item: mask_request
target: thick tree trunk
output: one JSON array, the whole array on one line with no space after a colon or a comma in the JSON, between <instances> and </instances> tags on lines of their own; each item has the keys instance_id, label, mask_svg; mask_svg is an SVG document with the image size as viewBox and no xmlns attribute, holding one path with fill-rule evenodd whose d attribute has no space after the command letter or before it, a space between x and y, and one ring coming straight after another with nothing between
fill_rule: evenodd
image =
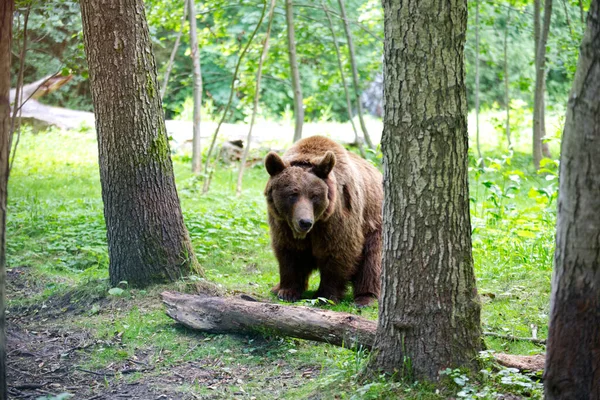
<instances>
[{"instance_id":1,"label":"thick tree trunk","mask_svg":"<svg viewBox=\"0 0 600 400\"><path fill-rule=\"evenodd\" d=\"M512 8L513 7L509 7L507 13L506 23L505 27L503 48L504 60L504 79L505 99L506 119L505 132L507 140L508 149L511 150L512 148L510 126L510 103L509 80L508 57L508 40L509 26Z\"/></svg>"},{"instance_id":2,"label":"thick tree trunk","mask_svg":"<svg viewBox=\"0 0 600 400\"><path fill-rule=\"evenodd\" d=\"M479 45L479 0L476 0L476 11L475 34L475 53L476 57L475 64L475 103L476 125L476 147L479 159L482 160L483 166L484 163L480 145L480 123L479 119L480 109L480 83L479 64L480 60Z\"/></svg>"},{"instance_id":3,"label":"thick tree trunk","mask_svg":"<svg viewBox=\"0 0 600 400\"><path fill-rule=\"evenodd\" d=\"M9 171L9 160L10 148L9 144L11 120L10 115L10 102L9 98L10 88L10 77L12 34L12 27L14 4L14 0L0 0L0 400L8 399L7 393L6 370L6 331L5 327L6 321L5 309L6 267L6 232L7 202L7 191Z\"/></svg>"},{"instance_id":4,"label":"thick tree trunk","mask_svg":"<svg viewBox=\"0 0 600 400\"><path fill-rule=\"evenodd\" d=\"M364 147L360 138L355 124L353 120L351 102L350 94L343 69L341 54L337 40L335 32L333 23L328 10L324 2L322 0L321 5L327 18L330 31L332 35L332 39L336 53L338 63L338 67L340 72L340 78L342 82L345 94L347 110L349 121L352 127L355 137L355 141L363 158L366 158L366 154Z\"/></svg>"},{"instance_id":5,"label":"thick tree trunk","mask_svg":"<svg viewBox=\"0 0 600 400\"><path fill-rule=\"evenodd\" d=\"M245 168L245 164L250 150L252 138L252 133L256 117L258 113L259 100L260 96L260 87L262 76L262 68L268 52L269 42L273 19L276 0L271 0L268 13L268 23L262 50L257 70L255 91L253 103L253 110L245 147L240 162L240 169L239 167L236 189L237 195L240 195L242 191L243 177Z\"/></svg>"},{"instance_id":6,"label":"thick tree trunk","mask_svg":"<svg viewBox=\"0 0 600 400\"><path fill-rule=\"evenodd\" d=\"M175 280L191 272L200 272L183 219L175 184L161 101L158 89L155 64L142 0L81 0L83 31L94 105L99 149L99 163L110 260L109 271L111 284L127 281L130 285L143 286L153 283Z\"/></svg>"},{"instance_id":7,"label":"thick tree trunk","mask_svg":"<svg viewBox=\"0 0 600 400\"><path fill-rule=\"evenodd\" d=\"M593 0L588 14L586 34L583 39L577 70L569 100L561 150L556 246L547 350L546 371L544 376L546 399L600 399L600 195L600 57L600 1Z\"/></svg>"},{"instance_id":8,"label":"thick tree trunk","mask_svg":"<svg viewBox=\"0 0 600 400\"><path fill-rule=\"evenodd\" d=\"M533 152L533 159L535 168L539 170L540 162L544 154L549 155L549 151L547 146L543 150L543 142L545 129L544 106L545 78L545 68L546 46L549 30L552 12L552 0L545 0L543 24L540 23L541 15L541 0L534 0L534 17L535 67L536 71L535 78L534 106L533 119L533 138L532 142Z\"/></svg>"},{"instance_id":9,"label":"thick tree trunk","mask_svg":"<svg viewBox=\"0 0 600 400\"><path fill-rule=\"evenodd\" d=\"M481 346L480 305L476 289L471 249L471 232L467 175L468 142L464 56L467 16L467 0L446 0L418 1L385 0L384 85L385 108L382 144L384 172L383 249L382 297L380 301L378 330L375 345L378 351L371 363L371 368L414 378L437 380L439 371L448 367L477 367L477 353Z\"/></svg>"},{"instance_id":10,"label":"thick tree trunk","mask_svg":"<svg viewBox=\"0 0 600 400\"><path fill-rule=\"evenodd\" d=\"M353 314L324 310L301 306L289 306L260 302L242 298L203 297L177 293L164 292L160 295L167 307L167 314L177 321L193 329L216 333L234 333L269 330L281 335L324 342L348 348L364 347L368 349L372 347L377 325L374 321L367 320Z\"/></svg>"},{"instance_id":11,"label":"thick tree trunk","mask_svg":"<svg viewBox=\"0 0 600 400\"><path fill-rule=\"evenodd\" d=\"M160 94L161 92L161 100L163 100L167 90L169 78L173 67L175 58L178 50L185 25L185 23L187 16L187 12L188 8L186 0L184 4L183 14L181 19L180 30L179 30L169 58L165 72L163 76L162 84Z\"/></svg>"},{"instance_id":12,"label":"thick tree trunk","mask_svg":"<svg viewBox=\"0 0 600 400\"><path fill-rule=\"evenodd\" d=\"M190 42L191 56L193 63L193 78L194 82L193 93L193 133L192 156L192 172L198 174L202 171L201 139L200 134L201 115L202 93L202 82L201 69L197 31L196 19L195 0L187 0L189 12L190 34Z\"/></svg>"},{"instance_id":13,"label":"thick tree trunk","mask_svg":"<svg viewBox=\"0 0 600 400\"><path fill-rule=\"evenodd\" d=\"M295 127L293 141L295 142L301 139L304 117L303 98L300 81L297 57L295 38L293 7L293 0L286 0L286 17L287 27L288 47L289 59L291 71L292 86L293 90L294 102Z\"/></svg>"},{"instance_id":14,"label":"thick tree trunk","mask_svg":"<svg viewBox=\"0 0 600 400\"><path fill-rule=\"evenodd\" d=\"M350 28L345 9L344 0L338 0L338 2L345 30L352 72L353 84L358 115L362 131L367 144L371 149L375 149L375 147L368 132L364 119L362 105L360 98L360 88L358 74L358 69L356 63L356 57Z\"/></svg>"}]
</instances>

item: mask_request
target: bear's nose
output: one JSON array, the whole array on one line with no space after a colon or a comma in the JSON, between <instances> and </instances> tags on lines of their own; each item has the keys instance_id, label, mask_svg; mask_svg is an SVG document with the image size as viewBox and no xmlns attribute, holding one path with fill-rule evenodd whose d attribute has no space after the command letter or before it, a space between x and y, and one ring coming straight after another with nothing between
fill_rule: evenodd
<instances>
[{"instance_id":1,"label":"bear's nose","mask_svg":"<svg viewBox=\"0 0 600 400\"><path fill-rule=\"evenodd\" d=\"M304 231L306 231L310 230L313 224L313 221L309 219L300 219L298 223L300 228Z\"/></svg>"}]
</instances>

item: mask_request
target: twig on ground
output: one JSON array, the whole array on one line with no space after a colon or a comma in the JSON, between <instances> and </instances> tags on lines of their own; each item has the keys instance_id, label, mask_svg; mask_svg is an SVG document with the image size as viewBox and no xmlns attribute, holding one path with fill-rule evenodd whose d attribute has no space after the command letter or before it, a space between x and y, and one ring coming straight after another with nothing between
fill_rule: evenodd
<instances>
[{"instance_id":1,"label":"twig on ground","mask_svg":"<svg viewBox=\"0 0 600 400\"><path fill-rule=\"evenodd\" d=\"M24 389L39 389L45 386L47 383L38 384L32 383L23 383L25 384L20 384L10 385L11 387L19 390Z\"/></svg>"},{"instance_id":2,"label":"twig on ground","mask_svg":"<svg viewBox=\"0 0 600 400\"><path fill-rule=\"evenodd\" d=\"M518 337L510 335L500 334L492 332L484 332L483 335L486 336L494 337L508 340L513 341L527 341L531 342L535 344L546 344L546 340L544 339L539 339L531 337L532 338L526 337Z\"/></svg>"},{"instance_id":3,"label":"twig on ground","mask_svg":"<svg viewBox=\"0 0 600 400\"><path fill-rule=\"evenodd\" d=\"M82 372L91 374L99 376L114 376L116 375L112 372L101 372L103 373L87 370L82 368L76 367L75 369Z\"/></svg>"}]
</instances>

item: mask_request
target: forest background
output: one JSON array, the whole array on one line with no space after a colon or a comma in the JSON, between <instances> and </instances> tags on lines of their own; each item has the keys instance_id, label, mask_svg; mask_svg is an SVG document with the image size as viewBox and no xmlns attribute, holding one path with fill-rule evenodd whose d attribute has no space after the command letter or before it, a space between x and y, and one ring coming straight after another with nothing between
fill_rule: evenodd
<instances>
[{"instance_id":1,"label":"forest background","mask_svg":"<svg viewBox=\"0 0 600 400\"><path fill-rule=\"evenodd\" d=\"M111 289L106 282L108 259L98 176L96 141L90 126L67 132L52 129L40 132L25 124L11 175L8 229L9 317L35 325L57 317L74 340L81 340L90 350L70 352L59 360L110 378L112 387L137 380L151 385L161 381L161 371L173 369L185 377L177 391L232 396L241 391L260 398L270 395L263 386L275 376L281 378L271 390L299 398L325 392L365 398L399 394L424 398L467 397L492 398L500 392L541 398L539 376L485 364L487 372L473 380L459 371L448 371L448 392L439 393L428 387L387 381L381 377L365 381L356 378L367 355L294 340L213 337L175 328L156 300L157 290L137 290L123 285ZM470 178L473 249L478 285L484 303L482 321L490 351L534 355L543 353L547 327L556 212L558 154L568 95L575 69L589 1L554 1L546 51L545 91L547 128L546 133L552 157L542 161L540 171L533 169L531 137L535 79L534 1L469 1L469 23L465 59L471 145ZM270 250L262 190L267 177L260 164L247 171L244 196L235 196L235 165L219 165L210 194L200 196L199 179L189 171L189 153L173 155L179 195L194 249L209 279L231 293L245 292L264 299L277 278L276 264ZM62 88L39 99L42 103L90 112L92 106L82 37L79 4L69 1L34 1L21 3L14 17L13 88L17 83L25 21L27 15L27 54L23 61L25 84L57 72L74 77ZM203 84L202 123L218 121L228 103L235 66L261 15L263 2L205 1L196 5ZM294 20L306 122L314 121L326 130L343 130L349 142L353 141L333 38L320 1L294 3ZM345 1L356 54L362 100L369 113L368 126L375 138L380 137L382 102L383 13L379 0ZM276 6L268 56L264 65L259 119L293 127L293 101L286 32L285 12L282 2ZM192 121L193 70L189 43L189 26L185 22L164 99L165 118ZM184 2L146 1L146 10L161 80L182 23ZM246 124L251 118L255 81L265 28L264 24L241 63L228 122ZM342 19L336 1L326 1L341 49L342 63L348 83L352 74ZM211 390L202 379L189 378L186 365L200 359L211 374ZM120 371L141 361L156 368L155 373L141 372L127 376ZM481 144L484 167L475 147L477 102L481 109ZM356 312L374 320L378 311L353 309L350 299L332 309ZM80 385L101 385L101 379L83 371L72 378ZM44 335L65 335L56 325L45 331L22 334L32 342ZM509 112L513 149L506 141L506 108ZM367 157L380 166L381 152L369 151ZM182 291L204 278L191 276L183 284ZM277 140L282 149L293 141L291 134ZM22 365L27 356L17 354L12 365ZM205 129L201 134L209 138L214 131ZM513 340L505 337L524 337L536 340ZM206 340L207 346L197 346L197 340ZM257 156L265 155L257 145ZM476 91L477 71L480 84Z\"/></svg>"}]
</instances>

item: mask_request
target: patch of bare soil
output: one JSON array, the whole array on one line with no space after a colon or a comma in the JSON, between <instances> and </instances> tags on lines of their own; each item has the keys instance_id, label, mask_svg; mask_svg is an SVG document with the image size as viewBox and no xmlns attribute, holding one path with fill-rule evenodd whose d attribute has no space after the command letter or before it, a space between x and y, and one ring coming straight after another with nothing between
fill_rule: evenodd
<instances>
[{"instance_id":1,"label":"patch of bare soil","mask_svg":"<svg viewBox=\"0 0 600 400\"><path fill-rule=\"evenodd\" d=\"M128 307L125 299L106 299L106 287L93 288L82 287L66 291L38 302L26 301L40 295L47 285L29 269L24 266L7 271L7 296L9 300L9 308L7 314L7 374L10 399L34 399L66 393L72 394L74 399L166 399L180 400L195 399L192 395L181 394L179 390L163 388L162 379L144 375L152 372L153 368L136 359L127 360L117 365L112 364L98 372L80 367L93 358L94 351L103 346L119 346L121 337L116 336L109 341L97 340L91 332L73 326L72 321L78 314L89 313L94 306L106 313L115 308ZM142 373L142 379L132 383L125 382L128 375ZM17 300L15 306L10 307L10 300ZM100 285L97 281L91 285ZM146 355L140 354L142 360Z\"/></svg>"},{"instance_id":2,"label":"patch of bare soil","mask_svg":"<svg viewBox=\"0 0 600 400\"><path fill-rule=\"evenodd\" d=\"M161 350L149 341L148 347L136 350L135 355L128 359L112 362L100 369L87 367L101 348L122 348L121 337L118 332L110 338L101 340L91 331L86 330L73 323L79 315L88 314L94 308L96 313L105 315L135 306L146 309L162 306L157 295L155 303L147 297L139 300L106 296L107 287L94 289L97 282L70 290L64 290L39 302L26 302L26 298L36 298L48 285L26 268L13 268L7 275L8 296L14 305L9 304L7 326L7 373L10 399L37 399L44 396L55 396L65 392L73 395L72 399L97 400L119 399L148 400L179 400L252 398L242 387L269 388L268 392L278 398L291 388L300 386L305 380L315 379L320 373L320 367L310 366L292 366L280 360L276 366L268 364L261 368L252 368L240 363L225 362L220 357L181 362L175 365L154 364L153 360L161 360Z\"/></svg>"}]
</instances>

